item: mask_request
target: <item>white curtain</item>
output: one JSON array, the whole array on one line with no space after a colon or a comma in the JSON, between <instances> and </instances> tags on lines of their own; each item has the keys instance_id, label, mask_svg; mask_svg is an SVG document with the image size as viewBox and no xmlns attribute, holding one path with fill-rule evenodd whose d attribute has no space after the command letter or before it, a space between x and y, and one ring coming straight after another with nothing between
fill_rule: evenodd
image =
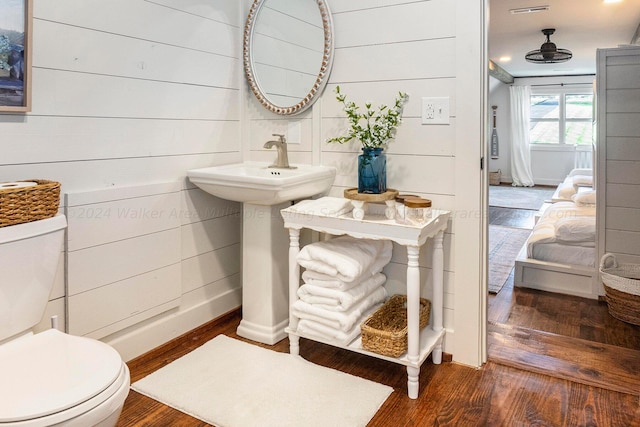
<instances>
[{"instance_id":1,"label":"white curtain","mask_svg":"<svg viewBox=\"0 0 640 427\"><path fill-rule=\"evenodd\" d=\"M529 148L530 105L530 87L513 85L510 89L511 146L511 173L513 186L520 186L529 187L534 185L531 169L531 158Z\"/></svg>"}]
</instances>

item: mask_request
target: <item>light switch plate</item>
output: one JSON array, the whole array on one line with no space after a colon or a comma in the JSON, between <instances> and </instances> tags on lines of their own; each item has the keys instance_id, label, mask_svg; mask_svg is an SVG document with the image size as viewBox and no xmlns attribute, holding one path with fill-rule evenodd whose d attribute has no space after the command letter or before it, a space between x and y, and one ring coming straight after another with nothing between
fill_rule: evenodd
<instances>
[{"instance_id":1,"label":"light switch plate","mask_svg":"<svg viewBox=\"0 0 640 427\"><path fill-rule=\"evenodd\" d=\"M286 138L288 144L301 144L301 136L302 131L301 126L302 128L300 121L290 121L288 122Z\"/></svg>"},{"instance_id":2,"label":"light switch plate","mask_svg":"<svg viewBox=\"0 0 640 427\"><path fill-rule=\"evenodd\" d=\"M422 124L449 124L449 106L450 102L449 97L422 97Z\"/></svg>"}]
</instances>

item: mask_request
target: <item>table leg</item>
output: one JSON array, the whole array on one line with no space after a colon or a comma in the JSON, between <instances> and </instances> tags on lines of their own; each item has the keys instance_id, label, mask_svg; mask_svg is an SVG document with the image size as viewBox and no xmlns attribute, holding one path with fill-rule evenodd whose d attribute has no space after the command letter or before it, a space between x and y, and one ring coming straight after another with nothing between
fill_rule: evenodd
<instances>
[{"instance_id":1,"label":"table leg","mask_svg":"<svg viewBox=\"0 0 640 427\"><path fill-rule=\"evenodd\" d=\"M443 330L443 295L444 291L443 278L444 265L443 244L444 231L440 231L434 238L434 249L432 257L433 296L432 299L433 321L432 327L435 332ZM432 352L433 364L440 364L442 359L442 340L441 338Z\"/></svg>"},{"instance_id":2,"label":"table leg","mask_svg":"<svg viewBox=\"0 0 640 427\"><path fill-rule=\"evenodd\" d=\"M297 293L300 281L300 268L297 262L297 256L300 251L299 241L300 233L300 229L289 228L289 233L290 240L289 255L289 330L293 332L297 332L298 323L299 319L293 314L291 308L298 298ZM291 333L289 335L290 347L290 354L295 355L299 355L299 336Z\"/></svg>"},{"instance_id":3,"label":"table leg","mask_svg":"<svg viewBox=\"0 0 640 427\"><path fill-rule=\"evenodd\" d=\"M419 379L420 367L413 367L407 366L408 380L407 392L410 399L417 399L419 394Z\"/></svg>"},{"instance_id":4,"label":"table leg","mask_svg":"<svg viewBox=\"0 0 640 427\"><path fill-rule=\"evenodd\" d=\"M419 334L420 330L419 323L420 299L420 293L419 246L407 246L408 263L407 268L407 309L408 345L407 358L409 362L416 364L416 367L411 366L407 367L408 379L408 394L410 398L415 399L418 397L419 377L420 368L418 367L420 346Z\"/></svg>"}]
</instances>

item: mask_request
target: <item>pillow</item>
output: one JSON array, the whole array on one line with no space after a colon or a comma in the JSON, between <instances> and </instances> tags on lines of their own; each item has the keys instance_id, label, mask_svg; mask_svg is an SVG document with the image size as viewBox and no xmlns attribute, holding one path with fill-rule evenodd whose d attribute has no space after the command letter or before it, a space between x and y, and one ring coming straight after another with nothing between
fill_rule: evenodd
<instances>
[{"instance_id":1,"label":"pillow","mask_svg":"<svg viewBox=\"0 0 640 427\"><path fill-rule=\"evenodd\" d=\"M596 226L596 221L595 217L568 217L559 219L555 224L555 233L557 241L570 243L595 242Z\"/></svg>"},{"instance_id":2,"label":"pillow","mask_svg":"<svg viewBox=\"0 0 640 427\"><path fill-rule=\"evenodd\" d=\"M578 193L572 196L572 199L577 206L587 206L596 204L596 193L595 189L590 191L586 191Z\"/></svg>"},{"instance_id":3,"label":"pillow","mask_svg":"<svg viewBox=\"0 0 640 427\"><path fill-rule=\"evenodd\" d=\"M573 183L574 185L579 186L587 186L592 187L593 185L593 178L592 176L584 175L574 175L573 177L572 175Z\"/></svg>"},{"instance_id":4,"label":"pillow","mask_svg":"<svg viewBox=\"0 0 640 427\"><path fill-rule=\"evenodd\" d=\"M571 184L567 183L563 183L558 186L555 192L552 199L554 202L561 201L568 201L572 200L572 196L576 194L577 190L575 186Z\"/></svg>"},{"instance_id":5,"label":"pillow","mask_svg":"<svg viewBox=\"0 0 640 427\"><path fill-rule=\"evenodd\" d=\"M572 170L571 170L568 176L581 175L591 176L594 174L593 173L592 169L588 168L576 168Z\"/></svg>"}]
</instances>

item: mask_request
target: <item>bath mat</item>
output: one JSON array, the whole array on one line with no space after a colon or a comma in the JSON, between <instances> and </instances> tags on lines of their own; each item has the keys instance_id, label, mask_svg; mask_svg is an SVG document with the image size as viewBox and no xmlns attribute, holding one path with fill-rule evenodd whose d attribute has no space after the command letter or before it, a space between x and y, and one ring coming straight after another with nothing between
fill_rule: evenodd
<instances>
[{"instance_id":1,"label":"bath mat","mask_svg":"<svg viewBox=\"0 0 640 427\"><path fill-rule=\"evenodd\" d=\"M509 276L515 265L515 259L532 231L528 229L524 229L490 225L489 228L489 256L488 289L490 293L496 294L501 290Z\"/></svg>"},{"instance_id":2,"label":"bath mat","mask_svg":"<svg viewBox=\"0 0 640 427\"><path fill-rule=\"evenodd\" d=\"M391 393L393 388L314 364L299 357L266 349L225 336L219 335L202 346L133 384L132 389L201 420L219 427L318 426L350 427L366 425Z\"/></svg>"}]
</instances>

